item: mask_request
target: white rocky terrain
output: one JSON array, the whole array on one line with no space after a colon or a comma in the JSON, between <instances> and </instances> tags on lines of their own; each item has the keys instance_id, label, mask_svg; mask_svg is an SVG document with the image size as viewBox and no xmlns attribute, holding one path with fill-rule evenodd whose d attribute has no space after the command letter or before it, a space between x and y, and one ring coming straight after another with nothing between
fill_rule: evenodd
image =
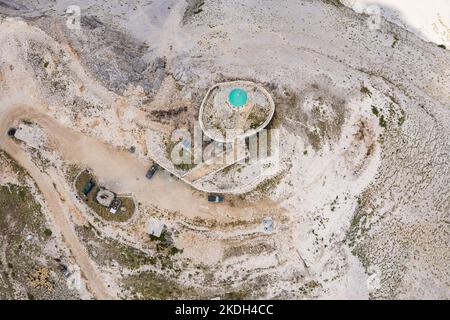
<instances>
[{"instance_id":1,"label":"white rocky terrain","mask_svg":"<svg viewBox=\"0 0 450 320\"><path fill-rule=\"evenodd\" d=\"M450 53L446 48L450 34L444 13L438 39L424 39L392 19L372 16L349 1L327 0L213 0L121 1L79 0L75 8L72 1L0 0L0 201L0 299L56 298L104 299L228 298L233 299L450 299ZM202 100L213 84L237 80L252 81L264 87L274 99L275 115L267 129L279 132L279 168L248 190L252 167L237 163L206 176L197 186L179 178L184 168L166 167L168 156L149 136L157 134L164 142L174 129L191 129L197 123ZM128 210L112 216L81 192L89 179L119 195ZM29 266L20 264L18 246L39 238L43 258ZM41 206L32 212L39 217L40 228L11 215L24 211L8 193ZM224 195L224 203L209 203L206 190L243 185ZM165 226L160 238L148 234L154 220ZM150 181L144 177L153 161L163 166ZM263 219L271 217L274 229L264 230ZM8 128L22 128L15 138L7 135ZM450 3L440 1L438 7L450 13Z\"/></svg>"},{"instance_id":2,"label":"white rocky terrain","mask_svg":"<svg viewBox=\"0 0 450 320\"><path fill-rule=\"evenodd\" d=\"M383 17L414 33L425 40L430 41L450 47L450 10L448 10L448 1L444 0L430 0L425 5L423 1L399 0L341 0L343 4L352 8L357 12L369 14L377 13Z\"/></svg>"}]
</instances>

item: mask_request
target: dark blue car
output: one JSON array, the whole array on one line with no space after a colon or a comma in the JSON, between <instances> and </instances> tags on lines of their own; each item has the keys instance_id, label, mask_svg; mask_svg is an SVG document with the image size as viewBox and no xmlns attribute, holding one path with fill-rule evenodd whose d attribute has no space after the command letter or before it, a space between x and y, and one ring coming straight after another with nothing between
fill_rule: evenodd
<instances>
[{"instance_id":1,"label":"dark blue car","mask_svg":"<svg viewBox=\"0 0 450 320\"><path fill-rule=\"evenodd\" d=\"M208 198L208 202L214 202L219 203L217 202L222 202L224 201L224 197L223 196L213 195L209 195Z\"/></svg>"},{"instance_id":2,"label":"dark blue car","mask_svg":"<svg viewBox=\"0 0 450 320\"><path fill-rule=\"evenodd\" d=\"M158 168L159 167L155 164L147 171L146 176L147 179L151 179L155 173Z\"/></svg>"}]
</instances>

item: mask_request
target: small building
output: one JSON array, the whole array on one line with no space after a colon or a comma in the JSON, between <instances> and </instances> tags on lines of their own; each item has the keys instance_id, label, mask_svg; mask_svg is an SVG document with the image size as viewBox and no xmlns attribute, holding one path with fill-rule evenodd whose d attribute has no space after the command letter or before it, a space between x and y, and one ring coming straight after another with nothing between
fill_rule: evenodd
<instances>
[{"instance_id":1,"label":"small building","mask_svg":"<svg viewBox=\"0 0 450 320\"><path fill-rule=\"evenodd\" d=\"M165 226L163 222L153 218L152 218L148 221L146 230L148 234L159 238L161 235L163 231Z\"/></svg>"},{"instance_id":2,"label":"small building","mask_svg":"<svg viewBox=\"0 0 450 320\"><path fill-rule=\"evenodd\" d=\"M116 198L112 201L110 208L110 213L115 214L116 214L119 209L120 209L122 205L122 201L120 199Z\"/></svg>"},{"instance_id":3,"label":"small building","mask_svg":"<svg viewBox=\"0 0 450 320\"><path fill-rule=\"evenodd\" d=\"M96 197L97 202L103 206L109 208L111 205L115 198L115 194L112 192L106 189L100 189L97 194Z\"/></svg>"},{"instance_id":4,"label":"small building","mask_svg":"<svg viewBox=\"0 0 450 320\"><path fill-rule=\"evenodd\" d=\"M42 149L44 146L47 139L46 134L38 125L30 123L24 123L19 123L19 125L14 133L14 137L19 140L24 142L29 146L36 149Z\"/></svg>"},{"instance_id":5,"label":"small building","mask_svg":"<svg viewBox=\"0 0 450 320\"><path fill-rule=\"evenodd\" d=\"M268 218L264 218L263 221L263 225L265 233L266 232L272 232L273 230L273 219L269 217Z\"/></svg>"}]
</instances>

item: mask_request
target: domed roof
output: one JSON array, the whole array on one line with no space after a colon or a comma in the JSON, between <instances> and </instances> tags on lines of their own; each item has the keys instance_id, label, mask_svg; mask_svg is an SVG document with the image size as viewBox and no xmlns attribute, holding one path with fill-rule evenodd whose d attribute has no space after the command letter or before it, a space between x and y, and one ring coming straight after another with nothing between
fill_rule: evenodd
<instances>
[{"instance_id":1,"label":"domed roof","mask_svg":"<svg viewBox=\"0 0 450 320\"><path fill-rule=\"evenodd\" d=\"M233 107L242 107L247 103L248 99L247 93L244 89L238 88L233 88L229 94L228 99L230 103Z\"/></svg>"}]
</instances>

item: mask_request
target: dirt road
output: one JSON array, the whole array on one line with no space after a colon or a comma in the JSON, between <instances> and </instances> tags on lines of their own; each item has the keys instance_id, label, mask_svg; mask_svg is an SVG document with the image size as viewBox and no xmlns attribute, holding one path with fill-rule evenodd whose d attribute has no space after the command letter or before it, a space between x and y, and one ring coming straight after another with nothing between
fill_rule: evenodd
<instances>
[{"instance_id":1,"label":"dirt road","mask_svg":"<svg viewBox=\"0 0 450 320\"><path fill-rule=\"evenodd\" d=\"M53 181L48 174L42 173L30 159L26 152L12 140L6 136L6 131L18 120L26 119L38 123L48 135L49 140L63 159L80 166L90 168L98 178L101 184L118 193L132 193L139 202L166 210L175 211L186 217L192 218L197 217L212 218L218 221L234 220L250 216L261 209L257 204L252 208L234 207L227 204L212 205L207 202L205 195L194 190L182 181L168 177L163 171L157 173L150 181L144 177L149 164L134 157L128 152L119 150L95 138L87 136L63 126L54 119L29 106L16 105L3 109L0 115L0 147L25 168L36 182L49 206L51 217L54 221L55 226L61 233L82 271L94 296L99 299L106 299L115 298L111 288L106 285L101 274L89 257L83 245L77 237L67 212L68 203L62 204L58 193L53 186L55 183L57 188L63 190L58 181ZM266 209L271 207L266 204L261 204ZM273 207L273 212L280 209Z\"/></svg>"},{"instance_id":2,"label":"dirt road","mask_svg":"<svg viewBox=\"0 0 450 320\"><path fill-rule=\"evenodd\" d=\"M213 218L219 221L223 219L229 221L249 215L242 208L232 207L226 204L216 205L207 202L206 195L197 191L182 181L170 177L163 171L159 171L150 181L144 177L151 161L146 162L138 159L128 152L117 149L106 143L65 127L60 124L54 119L30 107L24 106L16 106L6 109L0 116L0 128L4 133L15 120L27 118L41 125L63 159L80 166L91 168L101 184L119 194L132 193L141 203L157 207L161 209L180 213L187 218ZM259 204L252 204L253 209L258 210Z\"/></svg>"},{"instance_id":3,"label":"dirt road","mask_svg":"<svg viewBox=\"0 0 450 320\"><path fill-rule=\"evenodd\" d=\"M0 116L0 128L4 133L15 120L26 118L35 122L42 126L52 142L56 147L58 153L66 160L84 167L89 167L99 179L101 184L118 193L133 193L141 202L151 204L170 211L182 211L189 215L197 215L202 205L207 205L206 197L196 194L193 189L177 179L169 179L161 173L157 173L150 182L144 177L151 161L141 161L125 151L118 150L111 146L99 140L62 126L52 118L26 106L15 106L5 110Z\"/></svg>"},{"instance_id":4,"label":"dirt road","mask_svg":"<svg viewBox=\"0 0 450 320\"><path fill-rule=\"evenodd\" d=\"M30 159L26 153L4 134L0 135L0 148L10 155L14 159L26 170L36 183L42 194L48 206L51 216L55 226L60 232L65 242L73 255L83 274L87 281L88 286L93 295L98 299L114 299L115 295L109 290L99 271L90 259L84 247L79 241L67 214L49 177L41 172ZM8 117L0 117L0 129L2 133L6 130L8 123Z\"/></svg>"}]
</instances>

